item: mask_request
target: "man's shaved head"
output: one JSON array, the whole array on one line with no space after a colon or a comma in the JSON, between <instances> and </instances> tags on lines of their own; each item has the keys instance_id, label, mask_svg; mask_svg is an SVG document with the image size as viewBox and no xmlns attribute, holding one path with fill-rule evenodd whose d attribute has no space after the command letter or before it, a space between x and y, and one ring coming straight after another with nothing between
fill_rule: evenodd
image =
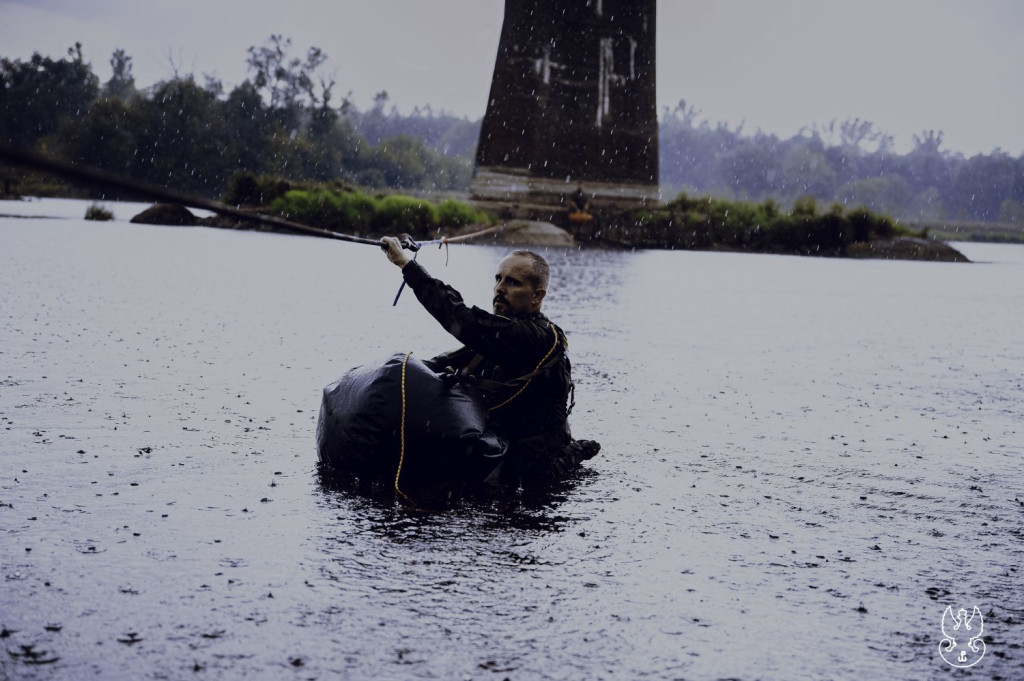
<instances>
[{"instance_id":1,"label":"man's shaved head","mask_svg":"<svg viewBox=\"0 0 1024 681\"><path fill-rule=\"evenodd\" d=\"M550 269L548 264L542 256L535 252L527 250L516 250L508 254L528 258L532 264L532 275L528 280L535 290L540 289L547 289L550 276Z\"/></svg>"}]
</instances>

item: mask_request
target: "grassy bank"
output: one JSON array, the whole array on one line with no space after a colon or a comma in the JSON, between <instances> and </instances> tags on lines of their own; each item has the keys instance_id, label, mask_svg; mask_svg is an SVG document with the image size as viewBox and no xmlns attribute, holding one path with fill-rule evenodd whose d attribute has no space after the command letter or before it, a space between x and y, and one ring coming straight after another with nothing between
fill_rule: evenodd
<instances>
[{"instance_id":1,"label":"grassy bank","mask_svg":"<svg viewBox=\"0 0 1024 681\"><path fill-rule=\"evenodd\" d=\"M896 223L890 218L860 207L848 210L836 203L823 212L811 198L799 199L790 212L782 212L773 200L756 203L723 200L710 197L694 198L682 194L653 210L623 212L595 226L594 238L631 247L739 251L843 256L851 245L901 237L927 238L927 231L910 229Z\"/></svg>"},{"instance_id":2,"label":"grassy bank","mask_svg":"<svg viewBox=\"0 0 1024 681\"><path fill-rule=\"evenodd\" d=\"M967 260L960 253L928 236L928 229L912 229L860 206L849 210L836 203L822 212L812 198L799 199L790 211L783 211L773 199L758 203L717 199L712 197L692 198L684 194L651 210L618 210L606 208L595 210L592 221L583 226L570 225L566 211L562 225L580 241L634 248L708 250L847 257L885 257L939 260ZM396 194L369 194L337 182L324 185L293 185L279 178L242 176L236 179L223 201L230 204L254 206L287 219L333 231L362 236L409 233L416 239L427 239L471 225L495 223L496 218L468 203L449 198L436 203L427 198Z\"/></svg>"},{"instance_id":3,"label":"grassy bank","mask_svg":"<svg viewBox=\"0 0 1024 681\"><path fill-rule=\"evenodd\" d=\"M223 201L228 204L252 206L293 221L333 231L360 236L407 233L418 239L432 238L442 230L449 232L472 224L494 224L494 217L463 202L448 198L436 203L425 198L389 193L368 194L342 183L316 184L293 184L278 178L243 175L235 179Z\"/></svg>"},{"instance_id":4,"label":"grassy bank","mask_svg":"<svg viewBox=\"0 0 1024 681\"><path fill-rule=\"evenodd\" d=\"M995 223L948 221L924 221L913 223L913 226L925 230L934 238L944 240L1007 243L1024 243L1024 225L1017 225L1009 223Z\"/></svg>"}]
</instances>

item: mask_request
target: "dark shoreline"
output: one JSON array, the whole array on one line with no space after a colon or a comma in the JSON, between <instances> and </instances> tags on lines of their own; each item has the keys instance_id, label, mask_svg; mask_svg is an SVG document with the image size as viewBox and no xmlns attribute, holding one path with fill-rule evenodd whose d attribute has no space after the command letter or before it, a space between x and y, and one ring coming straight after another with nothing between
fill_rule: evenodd
<instances>
[{"instance_id":1,"label":"dark shoreline","mask_svg":"<svg viewBox=\"0 0 1024 681\"><path fill-rule=\"evenodd\" d=\"M965 255L945 242L934 239L900 236L853 243L843 249L813 250L810 244L799 249L761 249L739 248L723 244L700 246L680 244L678 239L651 240L645 237L633 240L611 238L600 232L582 237L561 226L554 225L566 232L566 237L582 246L626 250L680 250L844 258L867 259L910 260L936 262L971 262ZM206 218L198 217L182 205L157 203L132 218L132 223L172 226L201 226L215 228L307 235L303 233L228 216L216 215ZM532 240L527 232L515 240L496 240L496 242L520 245L553 245L547 240ZM47 216L33 216L0 214L0 218L43 219Z\"/></svg>"},{"instance_id":2,"label":"dark shoreline","mask_svg":"<svg viewBox=\"0 0 1024 681\"><path fill-rule=\"evenodd\" d=\"M942 241L912 237L894 237L851 244L844 252L830 251L793 251L781 249L761 250L738 248L720 244L703 247L688 247L675 245L661 246L634 245L602 239L597 239L592 242L620 249L634 249L700 251L728 253L735 253L852 259L869 259L908 260L942 262L972 262L962 252Z\"/></svg>"},{"instance_id":3,"label":"dark shoreline","mask_svg":"<svg viewBox=\"0 0 1024 681\"><path fill-rule=\"evenodd\" d=\"M722 244L714 244L704 247L683 246L675 241L633 243L611 239L599 234L582 238L572 230L553 223L547 223L563 231L569 244L574 243L586 247L598 247L625 250L680 250L803 256L866 259L911 260L937 262L972 262L962 253L943 241L918 237L898 236L853 243L840 250L814 250L810 244L795 250L775 249L745 249ZM250 229L290 233L295 233L269 226L245 222L222 216L214 216L209 218L195 218L196 223L205 226L233 229ZM494 242L513 245L553 246L549 233L542 233L533 238L528 230L524 230L514 239L494 237ZM466 232L474 231L474 226L461 231ZM527 221L508 220L510 224ZM461 232L453 232L447 236L453 236Z\"/></svg>"}]
</instances>

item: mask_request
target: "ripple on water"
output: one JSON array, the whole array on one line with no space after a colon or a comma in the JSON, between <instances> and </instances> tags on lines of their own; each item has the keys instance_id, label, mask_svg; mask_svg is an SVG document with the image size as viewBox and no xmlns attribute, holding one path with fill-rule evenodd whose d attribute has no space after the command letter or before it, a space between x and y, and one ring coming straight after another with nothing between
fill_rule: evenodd
<instances>
[{"instance_id":1,"label":"ripple on water","mask_svg":"<svg viewBox=\"0 0 1024 681\"><path fill-rule=\"evenodd\" d=\"M992 639L976 672L988 678L1021 678L1021 522L1024 498L1017 490L1024 367L1019 285L1024 249L965 244L970 266L698 253L548 250L555 277L545 310L568 331L578 386L573 431L604 446L581 480L534 504L469 500L414 514L389 501L322 486L316 476L313 432L321 388L350 367L403 348L428 356L454 345L408 297L392 307L396 271L357 246L269 234L48 220L0 221L0 361L1 557L5 588L0 591L0 667L24 678L111 678L130 666L142 678L281 676L372 678L947 678L936 650L945 605L980 605ZM438 254L421 253L423 263L486 308L497 247L453 247L448 268ZM33 666L28 650L54 662Z\"/></svg>"}]
</instances>

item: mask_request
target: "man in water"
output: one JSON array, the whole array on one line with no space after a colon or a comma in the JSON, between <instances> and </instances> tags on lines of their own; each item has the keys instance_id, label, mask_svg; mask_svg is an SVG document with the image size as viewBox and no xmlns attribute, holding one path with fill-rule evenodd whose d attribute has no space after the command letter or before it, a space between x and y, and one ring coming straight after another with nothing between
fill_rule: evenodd
<instances>
[{"instance_id":1,"label":"man in water","mask_svg":"<svg viewBox=\"0 0 1024 681\"><path fill-rule=\"evenodd\" d=\"M564 476L583 460L593 457L601 448L597 442L572 439L568 423L573 387L565 333L540 312L549 281L549 266L541 255L524 249L511 252L499 263L494 281L493 314L465 304L458 291L431 276L403 250L399 239L385 236L380 242L389 260L402 270L403 278L427 311L465 347L427 361L433 370L459 372L474 379L486 395L491 423L511 443L501 465L487 479L492 482L520 484L525 488L539 488Z\"/></svg>"}]
</instances>

